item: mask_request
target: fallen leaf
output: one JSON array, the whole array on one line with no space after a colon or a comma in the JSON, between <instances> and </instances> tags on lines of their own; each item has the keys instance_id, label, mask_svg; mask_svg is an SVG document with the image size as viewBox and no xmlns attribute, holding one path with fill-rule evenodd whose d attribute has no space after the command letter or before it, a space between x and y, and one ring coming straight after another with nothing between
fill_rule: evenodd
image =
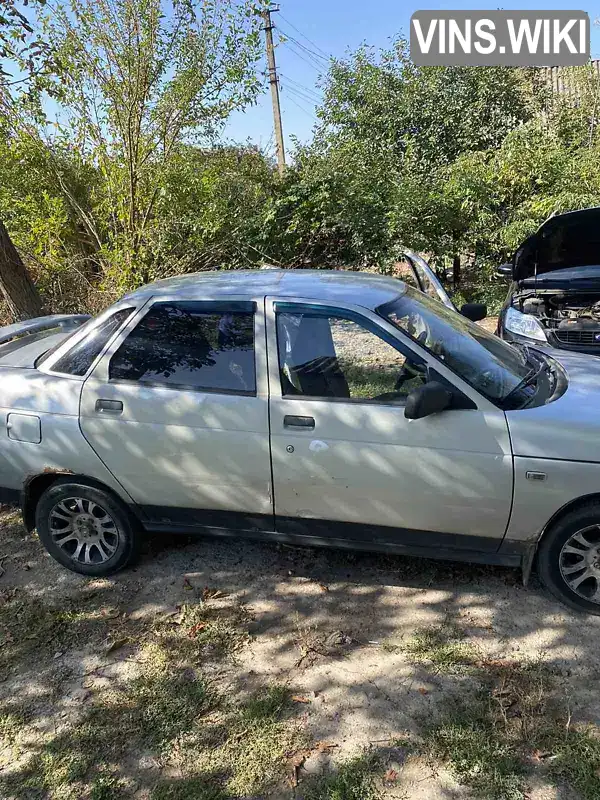
<instances>
[{"instance_id":1,"label":"fallen leaf","mask_svg":"<svg viewBox=\"0 0 600 800\"><path fill-rule=\"evenodd\" d=\"M318 752L327 752L339 746L336 743L324 741L319 741L315 746L314 750Z\"/></svg>"},{"instance_id":2,"label":"fallen leaf","mask_svg":"<svg viewBox=\"0 0 600 800\"><path fill-rule=\"evenodd\" d=\"M120 615L119 609L112 607L106 607L108 608L103 608L101 612L101 616L110 619L114 619Z\"/></svg>"},{"instance_id":3,"label":"fallen leaf","mask_svg":"<svg viewBox=\"0 0 600 800\"><path fill-rule=\"evenodd\" d=\"M113 641L109 642L104 651L104 654L107 655L121 648L128 643L129 640L126 636L125 638L117 639Z\"/></svg>"},{"instance_id":4,"label":"fallen leaf","mask_svg":"<svg viewBox=\"0 0 600 800\"><path fill-rule=\"evenodd\" d=\"M549 758L552 754L549 752L537 749L532 752L531 760L535 763L540 763L545 760Z\"/></svg>"},{"instance_id":5,"label":"fallen leaf","mask_svg":"<svg viewBox=\"0 0 600 800\"><path fill-rule=\"evenodd\" d=\"M189 630L187 634L189 638L194 638L207 627L207 623L195 623Z\"/></svg>"},{"instance_id":6,"label":"fallen leaf","mask_svg":"<svg viewBox=\"0 0 600 800\"><path fill-rule=\"evenodd\" d=\"M398 777L398 774L393 768L389 768L386 772L384 778L384 780L388 783L395 783Z\"/></svg>"},{"instance_id":7,"label":"fallen leaf","mask_svg":"<svg viewBox=\"0 0 600 800\"><path fill-rule=\"evenodd\" d=\"M290 761L291 766L298 768L302 766L306 759L310 755L310 751L300 751L293 755Z\"/></svg>"},{"instance_id":8,"label":"fallen leaf","mask_svg":"<svg viewBox=\"0 0 600 800\"><path fill-rule=\"evenodd\" d=\"M214 599L221 598L227 596L226 593L218 589L208 587L204 587L202 594L202 599L205 601L210 599Z\"/></svg>"},{"instance_id":9,"label":"fallen leaf","mask_svg":"<svg viewBox=\"0 0 600 800\"><path fill-rule=\"evenodd\" d=\"M300 695L293 695L291 698L292 701L298 703L302 703L307 704L311 702L310 698Z\"/></svg>"}]
</instances>

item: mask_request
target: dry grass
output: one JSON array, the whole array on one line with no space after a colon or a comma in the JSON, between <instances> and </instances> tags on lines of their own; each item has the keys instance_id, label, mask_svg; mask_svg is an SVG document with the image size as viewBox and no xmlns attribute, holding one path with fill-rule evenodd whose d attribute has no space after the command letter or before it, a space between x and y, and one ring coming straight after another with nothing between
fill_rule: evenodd
<instances>
[{"instance_id":1,"label":"dry grass","mask_svg":"<svg viewBox=\"0 0 600 800\"><path fill-rule=\"evenodd\" d=\"M215 664L233 664L237 654L248 642L249 609L237 604L216 604L198 599L170 613L143 621L129 619L116 610L109 615L93 595L77 605L56 607L18 593L0 608L0 631L4 642L0 660L7 676L26 676L34 661L38 674L49 675L55 653L96 642L110 657L131 663L133 669L105 685L90 688L81 706L66 720L54 717L53 729L40 734L39 726L62 694L71 675L68 669L61 671L61 679L53 686L45 679L46 689L29 700L17 697L0 706L0 737L9 768L0 773L0 796L9 800L29 800L34 797L99 800L130 796L141 782L146 782L152 798L186 797L204 800L260 794L285 777L286 754L304 742L293 717L287 687L266 686L241 699L231 695L215 676ZM164 772L175 772L177 778L142 778L135 762L143 752Z\"/></svg>"},{"instance_id":2,"label":"dry grass","mask_svg":"<svg viewBox=\"0 0 600 800\"><path fill-rule=\"evenodd\" d=\"M441 626L419 630L405 646L406 653L420 663L431 664L435 671L458 676L468 674L472 680L468 685L463 680L445 702L446 709L435 723L426 727L422 749L435 761L444 761L451 767L459 781L485 800L525 800L529 781L536 771L557 782L567 783L584 800L596 800L600 795L600 737L597 728L572 725L569 700L558 677L541 659L533 660L495 659L486 657L468 641L457 626L446 623Z\"/></svg>"}]
</instances>

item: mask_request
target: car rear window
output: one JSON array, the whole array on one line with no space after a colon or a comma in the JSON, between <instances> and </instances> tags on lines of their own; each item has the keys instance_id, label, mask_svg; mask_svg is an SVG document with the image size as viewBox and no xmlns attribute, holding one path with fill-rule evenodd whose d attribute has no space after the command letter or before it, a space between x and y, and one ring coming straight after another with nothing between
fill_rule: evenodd
<instances>
[{"instance_id":1,"label":"car rear window","mask_svg":"<svg viewBox=\"0 0 600 800\"><path fill-rule=\"evenodd\" d=\"M178 388L230 393L256 394L254 346L254 304L241 302L224 303L183 301L155 303L111 358L108 378Z\"/></svg>"},{"instance_id":2,"label":"car rear window","mask_svg":"<svg viewBox=\"0 0 600 800\"><path fill-rule=\"evenodd\" d=\"M52 371L77 376L85 375L111 338L118 331L134 310L133 308L125 308L117 311L108 317L101 323L95 327L66 353L52 365Z\"/></svg>"}]
</instances>

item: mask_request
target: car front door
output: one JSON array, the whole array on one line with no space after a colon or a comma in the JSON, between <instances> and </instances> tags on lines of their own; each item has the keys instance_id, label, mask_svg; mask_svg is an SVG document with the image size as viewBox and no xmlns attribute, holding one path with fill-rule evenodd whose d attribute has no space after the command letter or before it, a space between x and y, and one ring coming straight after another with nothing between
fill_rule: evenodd
<instances>
[{"instance_id":1,"label":"car front door","mask_svg":"<svg viewBox=\"0 0 600 800\"><path fill-rule=\"evenodd\" d=\"M512 458L505 413L432 358L440 380L451 378L464 397L467 408L450 410L419 420L406 420L403 407L408 393L428 379L428 353L373 313L350 306L326 307L312 301L268 299L267 304L271 438L277 531L357 542L473 550L496 551L504 535L510 514L513 475Z\"/></svg>"},{"instance_id":2,"label":"car front door","mask_svg":"<svg viewBox=\"0 0 600 800\"><path fill-rule=\"evenodd\" d=\"M241 300L192 301L162 297L153 299L125 328L84 384L80 409L81 429L87 440L155 527L199 527L273 530L273 516L268 428L268 401L263 306Z\"/></svg>"}]
</instances>

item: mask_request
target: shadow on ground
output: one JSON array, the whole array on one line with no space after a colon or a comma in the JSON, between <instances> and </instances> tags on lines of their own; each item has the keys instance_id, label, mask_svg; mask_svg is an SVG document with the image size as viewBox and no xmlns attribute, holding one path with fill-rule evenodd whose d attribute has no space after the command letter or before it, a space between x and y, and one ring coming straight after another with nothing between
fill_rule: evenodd
<instances>
[{"instance_id":1,"label":"shadow on ground","mask_svg":"<svg viewBox=\"0 0 600 800\"><path fill-rule=\"evenodd\" d=\"M17 516L7 514L1 527L0 630L0 731L5 745L0 753L0 796L8 798L89 797L95 800L112 797L221 799L237 797L361 797L461 798L471 796L441 764L410 755L430 725L447 714L448 704L479 690L481 665L530 660L544 664L568 700L569 726L600 723L600 662L599 620L563 609L535 583L525 590L515 570L404 558L286 547L229 540L153 537L136 567L109 579L91 580L64 571L43 552L35 536L24 535ZM476 656L450 665L407 657L407 645L420 630L455 626ZM370 795L368 769L359 794L335 793L324 784L310 795L310 776L328 772L333 762L344 763L364 751L381 756L374 768L379 783ZM541 800L586 796L545 777L541 763L541 778L528 778L528 796Z\"/></svg>"}]
</instances>

